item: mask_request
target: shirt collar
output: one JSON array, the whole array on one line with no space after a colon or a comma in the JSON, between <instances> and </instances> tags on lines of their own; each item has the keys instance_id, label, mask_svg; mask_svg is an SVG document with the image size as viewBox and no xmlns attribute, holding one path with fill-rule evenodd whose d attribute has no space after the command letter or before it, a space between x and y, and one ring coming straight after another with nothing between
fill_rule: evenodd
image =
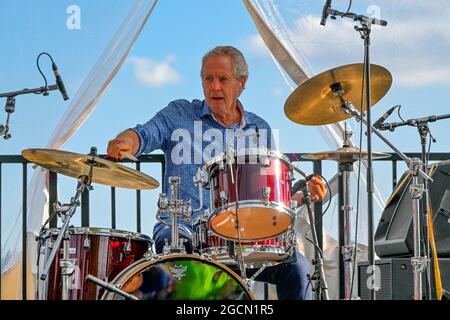
<instances>
[{"instance_id":1,"label":"shirt collar","mask_svg":"<svg viewBox=\"0 0 450 320\"><path fill-rule=\"evenodd\" d=\"M214 120L223 125L214 115L211 111L211 110L206 100L203 100L203 104L201 109L200 112L200 117L202 118L206 116L211 116ZM251 124L248 120L247 115L243 107L242 103L238 100L238 106L240 109L241 113L243 116L241 119L240 128L244 128L247 124Z\"/></svg>"}]
</instances>

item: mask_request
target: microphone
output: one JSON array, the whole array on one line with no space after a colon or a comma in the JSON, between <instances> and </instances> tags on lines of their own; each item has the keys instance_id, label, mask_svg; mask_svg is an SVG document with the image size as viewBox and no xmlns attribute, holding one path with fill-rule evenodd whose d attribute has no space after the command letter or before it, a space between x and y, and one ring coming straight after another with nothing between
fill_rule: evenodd
<instances>
[{"instance_id":1,"label":"microphone","mask_svg":"<svg viewBox=\"0 0 450 320\"><path fill-rule=\"evenodd\" d=\"M381 126L384 122L392 113L396 108L400 106L401 105L396 105L388 110L388 111L383 114L383 116L378 119L373 125L374 128L379 129L381 128Z\"/></svg>"},{"instance_id":2,"label":"microphone","mask_svg":"<svg viewBox=\"0 0 450 320\"><path fill-rule=\"evenodd\" d=\"M369 18L368 17L367 21L374 25L387 26L387 21L381 19L375 18L371 18L373 17Z\"/></svg>"},{"instance_id":3,"label":"microphone","mask_svg":"<svg viewBox=\"0 0 450 320\"><path fill-rule=\"evenodd\" d=\"M290 191L291 195L292 196L299 191L300 191L305 187L306 187L308 181L309 181L315 176L314 174L310 174L304 179L300 180L293 185Z\"/></svg>"},{"instance_id":4,"label":"microphone","mask_svg":"<svg viewBox=\"0 0 450 320\"><path fill-rule=\"evenodd\" d=\"M68 100L69 98L63 82L59 72L58 68L54 62L52 62L52 66L53 72L55 76L56 80L56 84L58 85L59 90L61 93L64 100Z\"/></svg>"},{"instance_id":5,"label":"microphone","mask_svg":"<svg viewBox=\"0 0 450 320\"><path fill-rule=\"evenodd\" d=\"M325 26L326 22L327 19L329 14L328 15L328 10L331 6L331 4L332 0L327 0L323 8L321 20L320 24L323 26Z\"/></svg>"}]
</instances>

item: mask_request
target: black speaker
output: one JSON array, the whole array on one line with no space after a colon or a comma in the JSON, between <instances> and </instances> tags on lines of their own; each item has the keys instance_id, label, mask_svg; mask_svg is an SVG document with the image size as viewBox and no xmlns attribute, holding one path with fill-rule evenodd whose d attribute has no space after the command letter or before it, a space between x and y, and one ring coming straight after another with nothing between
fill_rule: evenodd
<instances>
[{"instance_id":1,"label":"black speaker","mask_svg":"<svg viewBox=\"0 0 450 320\"><path fill-rule=\"evenodd\" d=\"M412 202L409 188L412 178L409 172L405 172L394 190L383 211L375 234L374 240L375 251L379 257L398 257L403 256L407 257L412 256L414 252L413 231ZM435 180L429 185L429 192L431 203L431 209L433 220L433 228L438 257L450 257L450 159L430 166L431 177Z\"/></svg>"},{"instance_id":2,"label":"black speaker","mask_svg":"<svg viewBox=\"0 0 450 320\"><path fill-rule=\"evenodd\" d=\"M390 258L386 259L375 260L375 265L379 268L377 273L379 276L379 280L376 280L380 289L375 294L376 300L412 300L414 297L414 276L410 258ZM373 281L369 279L368 266L368 262L358 263L358 289L359 297L363 300L370 300L369 287ZM450 258L440 258L439 262L442 284L442 288L448 292L450 289ZM425 299L425 284L426 274L422 273L423 286L422 286ZM433 298L435 295L435 284L432 280L431 288Z\"/></svg>"}]
</instances>

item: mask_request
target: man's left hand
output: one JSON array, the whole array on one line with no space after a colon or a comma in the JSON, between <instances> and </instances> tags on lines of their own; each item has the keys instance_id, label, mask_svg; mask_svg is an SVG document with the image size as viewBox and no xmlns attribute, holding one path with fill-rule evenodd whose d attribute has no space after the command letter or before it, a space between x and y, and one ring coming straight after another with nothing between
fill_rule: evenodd
<instances>
[{"instance_id":1,"label":"man's left hand","mask_svg":"<svg viewBox=\"0 0 450 320\"><path fill-rule=\"evenodd\" d=\"M327 192L326 189L325 185L320 176L314 176L308 183L308 189L310 193L312 203L313 202L314 202L322 200L325 196ZM304 197L303 192L297 192L294 196L293 194L292 200L298 201L297 202L299 206L303 203L303 199Z\"/></svg>"},{"instance_id":2,"label":"man's left hand","mask_svg":"<svg viewBox=\"0 0 450 320\"><path fill-rule=\"evenodd\" d=\"M311 197L312 202L314 202L322 200L325 196L327 192L325 184L320 176L314 176L308 183L308 187Z\"/></svg>"}]
</instances>

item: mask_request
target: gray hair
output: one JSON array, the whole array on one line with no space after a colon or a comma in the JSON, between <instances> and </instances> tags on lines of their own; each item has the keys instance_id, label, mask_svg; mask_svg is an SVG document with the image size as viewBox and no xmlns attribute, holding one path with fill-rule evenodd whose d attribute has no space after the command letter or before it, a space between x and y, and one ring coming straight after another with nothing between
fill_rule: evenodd
<instances>
[{"instance_id":1,"label":"gray hair","mask_svg":"<svg viewBox=\"0 0 450 320\"><path fill-rule=\"evenodd\" d=\"M206 60L210 57L213 56L230 57L231 62L235 77L240 80L247 79L249 78L248 66L244 57L242 53L237 49L231 46L217 46L209 51L203 56L202 61L201 73L200 74L203 78L203 71Z\"/></svg>"}]
</instances>

